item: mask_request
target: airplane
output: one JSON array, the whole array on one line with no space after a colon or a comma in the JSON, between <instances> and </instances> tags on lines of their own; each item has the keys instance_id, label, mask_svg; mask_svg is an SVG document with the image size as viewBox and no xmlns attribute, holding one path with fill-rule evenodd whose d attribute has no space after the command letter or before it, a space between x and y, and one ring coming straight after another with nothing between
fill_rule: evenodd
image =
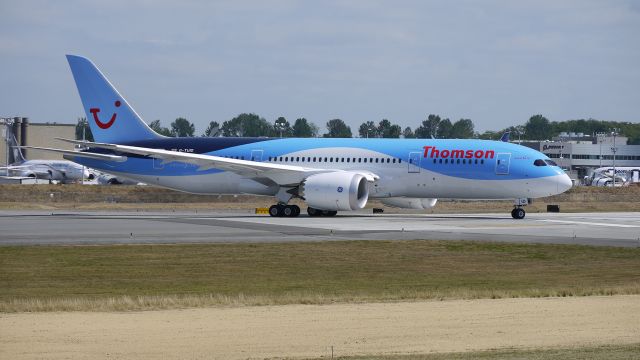
<instances>
[{"instance_id":1,"label":"airplane","mask_svg":"<svg viewBox=\"0 0 640 360\"><path fill-rule=\"evenodd\" d=\"M80 181L83 179L93 180L94 176L88 169L77 163L66 160L46 160L40 159L26 160L23 155L19 147L11 126L6 125L5 140L12 151L9 151L10 159L10 165L1 167L2 173L7 176L27 178L32 178L58 181L62 183L71 183Z\"/></svg>"},{"instance_id":2,"label":"airplane","mask_svg":"<svg viewBox=\"0 0 640 360\"><path fill-rule=\"evenodd\" d=\"M335 216L337 212L362 209L369 199L378 199L390 206L425 209L434 206L439 198L458 199L515 200L511 216L515 219L525 218L524 206L531 199L559 194L572 187L571 181L561 168L544 154L529 148L507 142L469 139L373 139L351 138L180 138L165 137L153 132L127 101L88 58L67 54L67 59L96 142L59 139L82 147L76 151L46 148L64 154L65 158L92 168L127 177L151 185L197 194L247 194L273 196L278 202L268 209L271 216L295 217L301 213L300 206L288 204L291 199L298 198L306 202L308 216Z\"/></svg>"}]
</instances>

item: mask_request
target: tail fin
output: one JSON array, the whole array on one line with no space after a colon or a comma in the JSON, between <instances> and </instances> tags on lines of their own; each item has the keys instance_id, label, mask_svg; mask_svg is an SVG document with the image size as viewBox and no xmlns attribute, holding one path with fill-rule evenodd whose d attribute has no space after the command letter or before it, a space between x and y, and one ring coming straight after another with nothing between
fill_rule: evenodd
<instances>
[{"instance_id":1,"label":"tail fin","mask_svg":"<svg viewBox=\"0 0 640 360\"><path fill-rule=\"evenodd\" d=\"M67 59L77 86L78 91L81 98L92 133L96 142L113 143L125 143L131 141L161 138L161 136L154 132L141 118L93 63L87 58L67 54Z\"/></svg>"},{"instance_id":2,"label":"tail fin","mask_svg":"<svg viewBox=\"0 0 640 360\"><path fill-rule=\"evenodd\" d=\"M7 143L9 151L9 162L7 165L11 164L12 165L18 165L24 163L26 160L23 155L16 138L13 129L12 125L8 124L5 128L5 139Z\"/></svg>"}]
</instances>

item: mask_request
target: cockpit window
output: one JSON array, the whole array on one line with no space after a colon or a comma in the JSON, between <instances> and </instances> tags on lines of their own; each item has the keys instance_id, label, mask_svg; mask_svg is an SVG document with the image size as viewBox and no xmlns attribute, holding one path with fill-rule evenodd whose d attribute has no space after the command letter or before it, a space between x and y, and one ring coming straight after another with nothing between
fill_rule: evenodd
<instances>
[{"instance_id":1,"label":"cockpit window","mask_svg":"<svg viewBox=\"0 0 640 360\"><path fill-rule=\"evenodd\" d=\"M546 160L538 159L534 161L534 165L537 166L547 166L547 162L546 164L545 161Z\"/></svg>"},{"instance_id":2,"label":"cockpit window","mask_svg":"<svg viewBox=\"0 0 640 360\"><path fill-rule=\"evenodd\" d=\"M548 160L548 159L544 161L550 166L558 166L557 163L551 160Z\"/></svg>"}]
</instances>

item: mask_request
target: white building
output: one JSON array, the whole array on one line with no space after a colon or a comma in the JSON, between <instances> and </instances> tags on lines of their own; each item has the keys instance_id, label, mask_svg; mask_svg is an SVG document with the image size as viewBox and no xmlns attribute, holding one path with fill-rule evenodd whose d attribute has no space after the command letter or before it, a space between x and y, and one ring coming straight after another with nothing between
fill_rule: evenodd
<instances>
[{"instance_id":1,"label":"white building","mask_svg":"<svg viewBox=\"0 0 640 360\"><path fill-rule=\"evenodd\" d=\"M535 142L523 142L522 144L542 152L550 158L554 159L569 175L573 180L580 181L586 176L590 176L595 169L608 166L625 167L636 167L640 169L640 145L627 145L628 138L624 136L599 135L594 137L580 133L563 133L551 141Z\"/></svg>"}]
</instances>

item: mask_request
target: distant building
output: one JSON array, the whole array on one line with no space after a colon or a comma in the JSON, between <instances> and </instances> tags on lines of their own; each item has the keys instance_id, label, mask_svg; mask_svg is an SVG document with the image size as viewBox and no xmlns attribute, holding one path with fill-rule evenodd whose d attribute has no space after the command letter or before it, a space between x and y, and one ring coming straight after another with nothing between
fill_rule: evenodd
<instances>
[{"instance_id":1,"label":"distant building","mask_svg":"<svg viewBox=\"0 0 640 360\"><path fill-rule=\"evenodd\" d=\"M18 143L22 145L45 147L52 147L73 150L73 145L55 140L55 137L71 139L75 139L75 124L45 123L33 123L29 122L28 118L20 117L13 117L11 118L0 118L0 134L2 135L0 140L0 164L5 165L7 160L7 146L5 140L5 132L7 126L12 126ZM22 150L27 160L36 159L63 159L61 154L30 149Z\"/></svg>"},{"instance_id":2,"label":"distant building","mask_svg":"<svg viewBox=\"0 0 640 360\"><path fill-rule=\"evenodd\" d=\"M523 145L542 152L555 161L567 172L572 179L582 181L585 176L591 176L593 170L602 167L613 166L615 151L615 167L640 167L640 145L627 145L628 138L624 136L613 136L609 134L599 134L595 136L591 136L580 133L562 133L551 141L531 142L522 142Z\"/></svg>"}]
</instances>

